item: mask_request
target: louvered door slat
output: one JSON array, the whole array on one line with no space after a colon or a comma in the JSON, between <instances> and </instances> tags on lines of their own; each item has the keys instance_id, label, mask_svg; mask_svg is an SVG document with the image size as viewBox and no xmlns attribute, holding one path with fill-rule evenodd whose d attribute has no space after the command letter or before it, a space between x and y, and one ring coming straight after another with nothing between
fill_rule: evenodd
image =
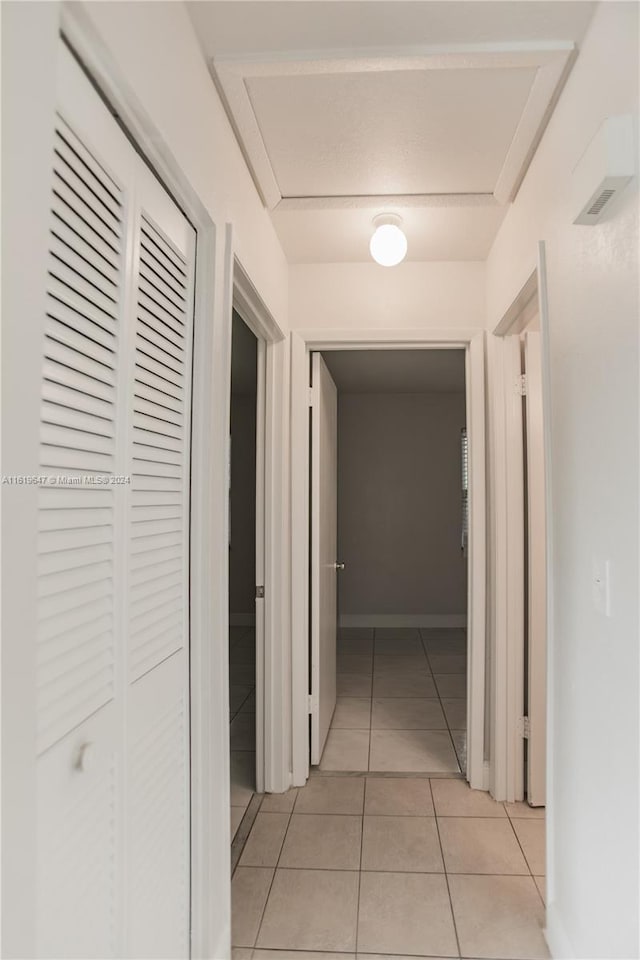
<instances>
[{"instance_id":1,"label":"louvered door slat","mask_svg":"<svg viewBox=\"0 0 640 960\"><path fill-rule=\"evenodd\" d=\"M49 297L47 304L47 317L56 324L50 324L50 329L58 331L58 337L64 334L64 328L69 330L74 339L67 342L71 346L78 346L93 349L93 343L104 351L100 359L109 365L110 355L113 350L113 323L103 318L99 319L90 317L86 313L80 313L67 304Z\"/></svg>"},{"instance_id":2,"label":"louvered door slat","mask_svg":"<svg viewBox=\"0 0 640 960\"><path fill-rule=\"evenodd\" d=\"M81 482L84 475L115 473L115 434L116 366L118 359L117 321L120 309L123 223L121 189L59 116L54 157L54 192L63 181L68 202L52 193L48 313L45 336L41 422L41 470L55 478L73 472ZM39 749L45 750L114 696L113 576L114 492L109 488L87 488L80 483L74 488L58 484L41 490L38 543L40 587L38 645L38 677Z\"/></svg>"}]
</instances>

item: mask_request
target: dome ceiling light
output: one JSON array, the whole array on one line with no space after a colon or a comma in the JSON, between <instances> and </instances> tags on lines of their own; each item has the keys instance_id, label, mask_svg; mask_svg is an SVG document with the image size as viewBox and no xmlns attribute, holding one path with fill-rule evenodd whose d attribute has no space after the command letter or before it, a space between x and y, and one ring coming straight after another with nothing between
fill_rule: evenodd
<instances>
[{"instance_id":1,"label":"dome ceiling light","mask_svg":"<svg viewBox=\"0 0 640 960\"><path fill-rule=\"evenodd\" d=\"M370 241L370 252L373 259L382 266L394 266L398 264L405 258L407 251L407 239L401 228L402 218L398 215L384 212L373 219L375 230Z\"/></svg>"}]
</instances>

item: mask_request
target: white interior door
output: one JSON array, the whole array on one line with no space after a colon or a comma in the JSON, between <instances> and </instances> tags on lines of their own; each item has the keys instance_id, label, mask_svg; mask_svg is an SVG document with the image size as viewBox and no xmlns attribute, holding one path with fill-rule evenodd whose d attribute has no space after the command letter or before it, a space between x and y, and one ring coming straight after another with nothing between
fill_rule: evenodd
<instances>
[{"instance_id":1,"label":"white interior door","mask_svg":"<svg viewBox=\"0 0 640 960\"><path fill-rule=\"evenodd\" d=\"M547 598L545 540L546 519L541 350L539 333L529 332L525 336L527 471L528 579L528 707L529 727L527 773L527 799L532 806L545 805L546 789L546 606Z\"/></svg>"},{"instance_id":2,"label":"white interior door","mask_svg":"<svg viewBox=\"0 0 640 960\"><path fill-rule=\"evenodd\" d=\"M320 353L312 353L312 438L311 461L311 764L320 762L336 703L337 563L337 388Z\"/></svg>"}]
</instances>

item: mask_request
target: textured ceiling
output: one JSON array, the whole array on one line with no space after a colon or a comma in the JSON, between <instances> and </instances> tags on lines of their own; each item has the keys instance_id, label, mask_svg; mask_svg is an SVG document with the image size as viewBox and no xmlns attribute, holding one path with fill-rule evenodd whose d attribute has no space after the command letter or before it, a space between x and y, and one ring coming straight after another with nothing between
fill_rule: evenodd
<instances>
[{"instance_id":1,"label":"textured ceiling","mask_svg":"<svg viewBox=\"0 0 640 960\"><path fill-rule=\"evenodd\" d=\"M484 260L549 117L549 104L563 82L572 44L578 49L596 4L583 2L515 2L392 0L297 0L253 2L202 0L187 4L202 50L221 93L259 190L268 206L287 259L298 263L367 261L372 216L383 211L400 213L408 241L409 260Z\"/></svg>"}]
</instances>

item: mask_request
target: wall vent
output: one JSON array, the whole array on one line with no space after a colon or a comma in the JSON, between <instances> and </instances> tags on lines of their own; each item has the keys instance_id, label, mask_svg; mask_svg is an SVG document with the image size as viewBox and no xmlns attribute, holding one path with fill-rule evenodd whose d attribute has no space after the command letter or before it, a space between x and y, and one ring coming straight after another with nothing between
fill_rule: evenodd
<instances>
[{"instance_id":1,"label":"wall vent","mask_svg":"<svg viewBox=\"0 0 640 960\"><path fill-rule=\"evenodd\" d=\"M635 142L633 118L628 115L607 118L602 124L573 171L572 180L572 191L576 208L580 211L573 222L582 225L594 225L605 217L612 205L612 201L626 186L635 174Z\"/></svg>"}]
</instances>

